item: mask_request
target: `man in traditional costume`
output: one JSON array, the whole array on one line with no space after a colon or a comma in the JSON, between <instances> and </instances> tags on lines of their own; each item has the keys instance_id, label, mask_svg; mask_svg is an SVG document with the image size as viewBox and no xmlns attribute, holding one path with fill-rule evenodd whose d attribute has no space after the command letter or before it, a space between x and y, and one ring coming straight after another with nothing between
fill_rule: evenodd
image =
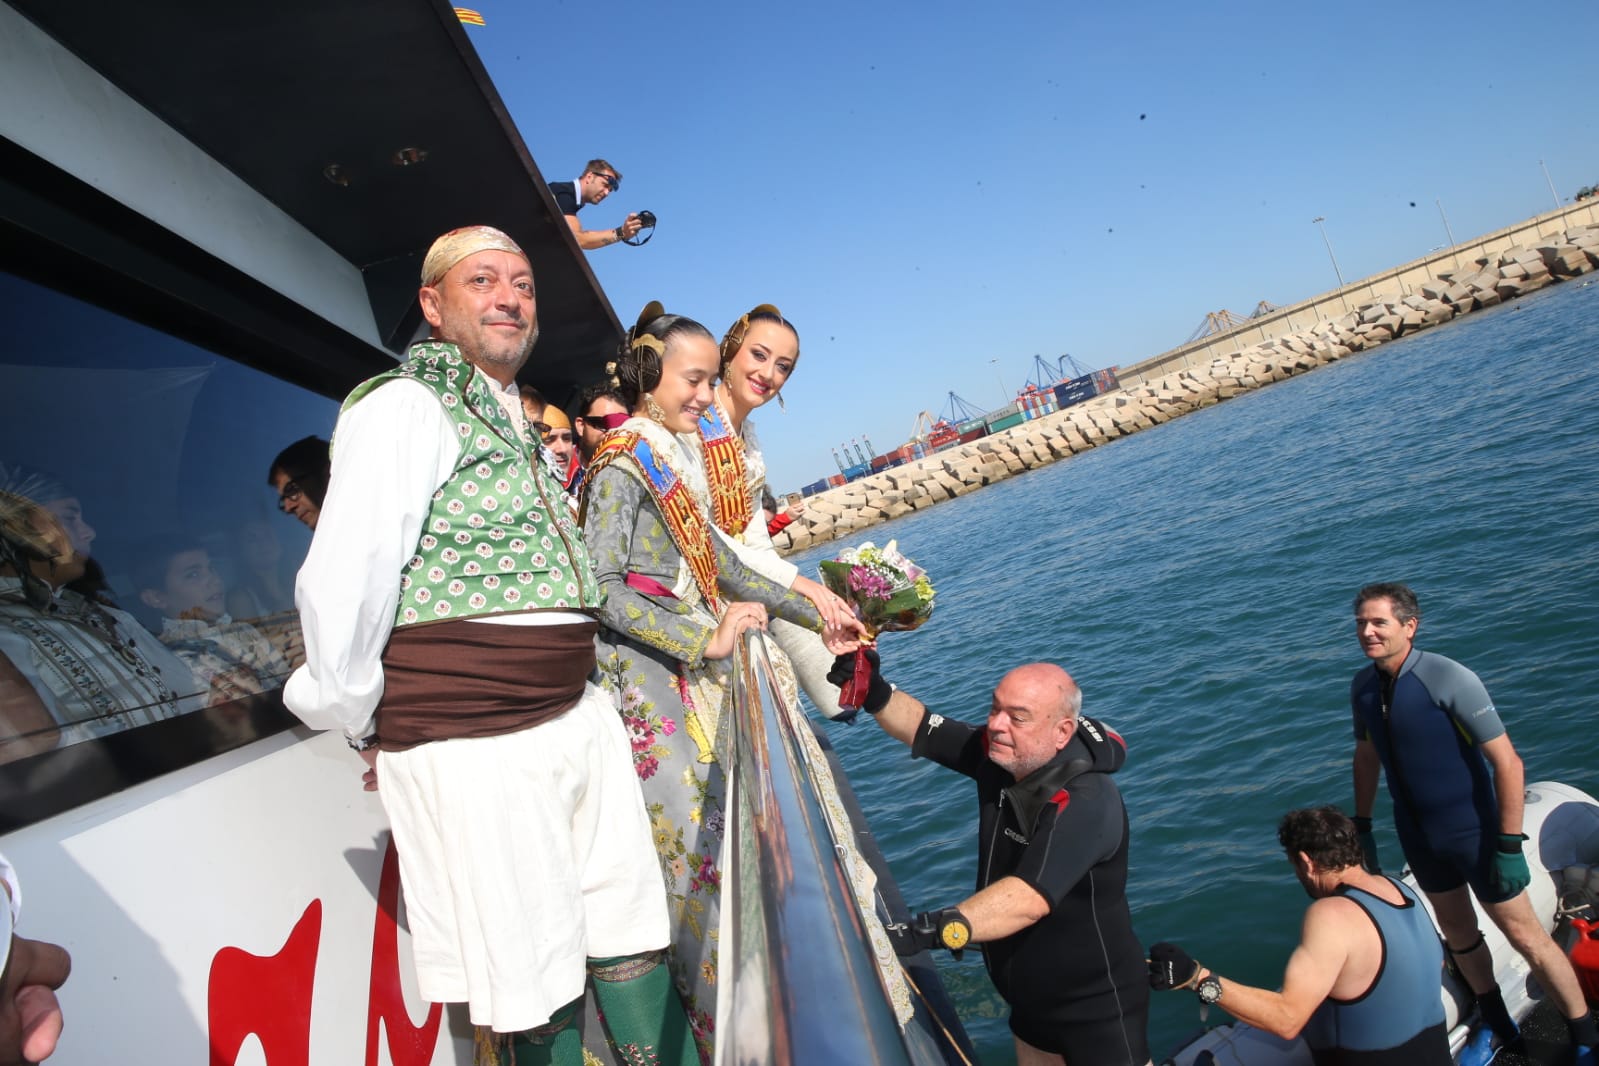
<instances>
[{"instance_id":1,"label":"man in traditional costume","mask_svg":"<svg viewBox=\"0 0 1599 1066\"><path fill-rule=\"evenodd\" d=\"M312 727L341 729L371 767L392 826L407 902L419 990L429 1001L467 1002L472 1023L515 1034L516 1063L581 1062L581 1035L573 1024L590 970L611 1037L623 1048L636 1044L664 1063L693 1062L694 1052L680 1003L658 958L669 937L665 897L626 735L608 697L590 685L600 591L562 491L526 422L514 380L537 339L533 273L526 256L505 233L472 226L440 236L424 259L419 302L432 331L400 367L359 385L343 405L334 438L331 484L297 588L308 660L285 687L285 703Z\"/></svg>"}]
</instances>

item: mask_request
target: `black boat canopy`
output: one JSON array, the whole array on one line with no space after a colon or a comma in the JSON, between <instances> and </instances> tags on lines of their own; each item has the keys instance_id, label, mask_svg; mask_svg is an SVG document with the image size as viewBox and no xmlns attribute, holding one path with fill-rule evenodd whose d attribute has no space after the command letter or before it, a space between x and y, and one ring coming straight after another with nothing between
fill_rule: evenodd
<instances>
[{"instance_id":1,"label":"black boat canopy","mask_svg":"<svg viewBox=\"0 0 1599 1066\"><path fill-rule=\"evenodd\" d=\"M537 167L450 5L436 0L249 0L204 4L175 0L6 0L11 6L360 270L384 351L258 287L256 282L112 201L8 141L0 145L4 176L3 229L8 240L30 241L43 259L71 245L115 271L214 312L217 320L209 333L186 318L181 331L330 397L389 365L421 325L415 298L422 255L435 235L461 225L485 223L506 230L529 252L537 275L541 340L525 376L560 403L597 375L622 334L613 311L566 226ZM80 232L97 218L102 238L97 244Z\"/></svg>"}]
</instances>

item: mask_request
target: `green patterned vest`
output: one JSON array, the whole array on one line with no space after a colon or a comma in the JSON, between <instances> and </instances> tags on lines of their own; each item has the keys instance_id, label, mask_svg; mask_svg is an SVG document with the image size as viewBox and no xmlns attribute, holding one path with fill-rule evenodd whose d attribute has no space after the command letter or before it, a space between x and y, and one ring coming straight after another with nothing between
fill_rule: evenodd
<instances>
[{"instance_id":1,"label":"green patterned vest","mask_svg":"<svg viewBox=\"0 0 1599 1066\"><path fill-rule=\"evenodd\" d=\"M402 570L395 627L496 613L551 609L594 612L604 601L563 489L539 458L540 451L530 438L519 435L483 376L449 342L425 341L412 346L405 364L360 384L345 401L343 411L388 381L410 379L431 388L454 423L461 449L453 474L434 494L416 551Z\"/></svg>"}]
</instances>

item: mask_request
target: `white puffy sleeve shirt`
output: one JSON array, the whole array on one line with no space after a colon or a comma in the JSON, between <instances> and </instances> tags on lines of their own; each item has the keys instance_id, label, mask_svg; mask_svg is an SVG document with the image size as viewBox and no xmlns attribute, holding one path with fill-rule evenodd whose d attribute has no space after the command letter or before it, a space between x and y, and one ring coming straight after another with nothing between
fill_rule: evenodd
<instances>
[{"instance_id":1,"label":"white puffy sleeve shirt","mask_svg":"<svg viewBox=\"0 0 1599 1066\"><path fill-rule=\"evenodd\" d=\"M352 739L372 733L372 718L383 692L381 659L397 610L400 574L418 544L434 492L450 477L459 458L459 445L453 426L434 392L423 384L401 379L382 384L340 416L335 431L331 478L313 539L296 581L296 602L302 622L306 662L291 675L284 689L284 704L308 725L320 729L341 729Z\"/></svg>"}]
</instances>

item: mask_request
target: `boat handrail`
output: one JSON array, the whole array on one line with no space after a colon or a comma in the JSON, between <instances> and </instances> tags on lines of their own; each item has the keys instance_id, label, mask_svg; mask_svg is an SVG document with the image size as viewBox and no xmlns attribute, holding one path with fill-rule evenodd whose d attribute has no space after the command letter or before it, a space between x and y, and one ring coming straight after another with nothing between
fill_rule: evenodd
<instances>
[{"instance_id":1,"label":"boat handrail","mask_svg":"<svg viewBox=\"0 0 1599 1066\"><path fill-rule=\"evenodd\" d=\"M735 671L732 721L724 724L728 796L727 865L723 871L722 898L729 936L719 953L723 978L718 1007L717 1060L719 1064L844 1062L855 1064L899 1064L913 1061L879 976L808 762L802 755L794 724L806 727L803 711L783 705L762 634L750 633Z\"/></svg>"}]
</instances>

